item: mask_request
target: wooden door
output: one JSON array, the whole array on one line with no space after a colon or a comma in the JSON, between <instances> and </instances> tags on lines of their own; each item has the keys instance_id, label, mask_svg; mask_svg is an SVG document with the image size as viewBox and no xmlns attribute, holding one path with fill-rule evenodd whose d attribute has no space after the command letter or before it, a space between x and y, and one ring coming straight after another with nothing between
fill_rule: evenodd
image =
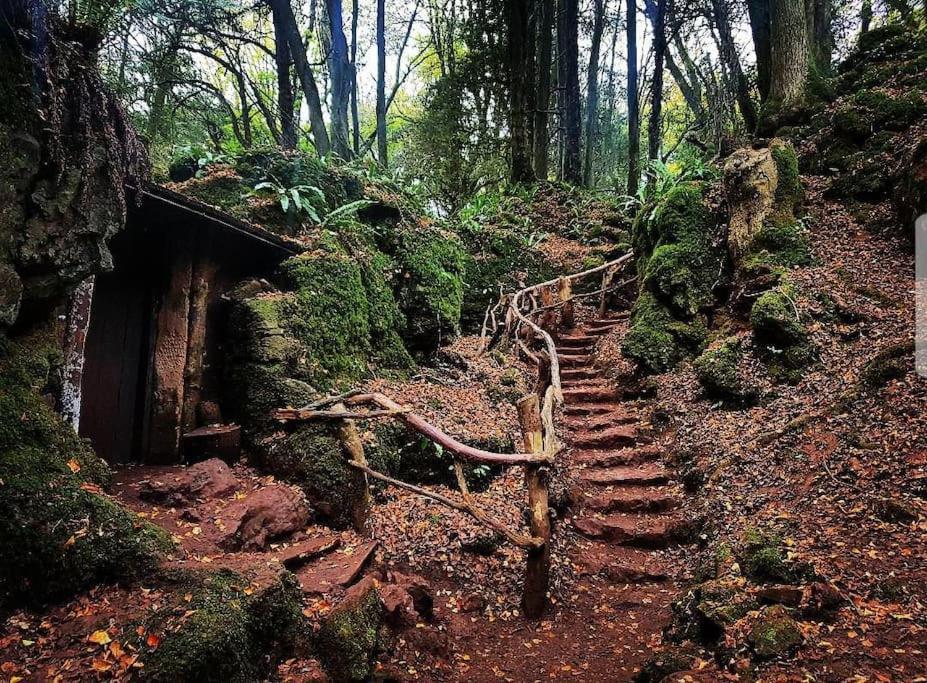
<instances>
[{"instance_id":1,"label":"wooden door","mask_svg":"<svg viewBox=\"0 0 927 683\"><path fill-rule=\"evenodd\" d=\"M91 311L91 321L86 343L79 433L90 440L97 454L114 465L141 461L142 435L144 428L145 388L147 381L151 310L151 289L144 269L132 259L123 259L114 272L97 276Z\"/></svg>"}]
</instances>

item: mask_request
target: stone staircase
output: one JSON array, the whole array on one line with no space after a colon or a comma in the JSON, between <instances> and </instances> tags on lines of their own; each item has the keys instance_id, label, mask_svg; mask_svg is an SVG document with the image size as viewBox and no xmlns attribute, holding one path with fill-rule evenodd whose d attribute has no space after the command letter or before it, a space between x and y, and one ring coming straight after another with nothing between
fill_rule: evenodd
<instances>
[{"instance_id":1,"label":"stone staircase","mask_svg":"<svg viewBox=\"0 0 927 683\"><path fill-rule=\"evenodd\" d=\"M573 528L590 541L581 551L580 564L594 567L608 575L629 581L663 580L668 575L651 550L675 547L693 539L697 526L684 509L684 493L672 470L663 463L663 451L653 443L653 438L641 425L644 421L643 406L613 381L605 378L593 364L595 346L601 337L622 323L621 319L604 318L591 320L559 337L557 349L563 368L561 376L563 388L565 424L569 430L569 464L573 473L571 493Z\"/></svg>"}]
</instances>

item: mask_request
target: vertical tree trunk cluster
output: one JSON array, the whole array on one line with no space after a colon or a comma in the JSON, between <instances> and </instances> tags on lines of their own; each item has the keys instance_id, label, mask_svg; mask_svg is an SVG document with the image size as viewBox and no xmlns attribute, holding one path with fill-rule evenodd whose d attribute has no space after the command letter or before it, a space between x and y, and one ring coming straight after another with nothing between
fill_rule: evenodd
<instances>
[{"instance_id":1,"label":"vertical tree trunk cluster","mask_svg":"<svg viewBox=\"0 0 927 683\"><path fill-rule=\"evenodd\" d=\"M377 61L376 110L377 157L380 164L384 169L388 168L388 155L386 109L385 77L385 0L377 0L376 31Z\"/></svg>"},{"instance_id":2,"label":"vertical tree trunk cluster","mask_svg":"<svg viewBox=\"0 0 927 683\"><path fill-rule=\"evenodd\" d=\"M582 184L582 165L581 142L582 125L581 118L581 99L579 79L578 18L578 0L560 0L559 6L558 39L558 59L561 65L562 79L559 85L559 94L563 101L562 109L563 147L561 176L564 181L577 185Z\"/></svg>"},{"instance_id":3,"label":"vertical tree trunk cluster","mask_svg":"<svg viewBox=\"0 0 927 683\"><path fill-rule=\"evenodd\" d=\"M506 0L507 52L509 72L510 181L514 183L529 182L535 178L532 162L531 109L530 104L534 83L530 76L530 54L529 45L531 38L529 30L531 7L531 0Z\"/></svg>"},{"instance_id":4,"label":"vertical tree trunk cluster","mask_svg":"<svg viewBox=\"0 0 927 683\"><path fill-rule=\"evenodd\" d=\"M628 155L627 195L634 196L638 193L640 178L640 133L638 87L637 41L637 11L636 0L628 0L627 5L626 24L627 50L627 87L628 133L629 138Z\"/></svg>"},{"instance_id":5,"label":"vertical tree trunk cluster","mask_svg":"<svg viewBox=\"0 0 927 683\"><path fill-rule=\"evenodd\" d=\"M587 78L587 95L585 131L586 144L583 171L583 184L588 187L594 186L594 161L596 145L599 98L599 89L598 80L600 49L604 26L606 4L604 0L594 0L593 30L589 64Z\"/></svg>"}]
</instances>

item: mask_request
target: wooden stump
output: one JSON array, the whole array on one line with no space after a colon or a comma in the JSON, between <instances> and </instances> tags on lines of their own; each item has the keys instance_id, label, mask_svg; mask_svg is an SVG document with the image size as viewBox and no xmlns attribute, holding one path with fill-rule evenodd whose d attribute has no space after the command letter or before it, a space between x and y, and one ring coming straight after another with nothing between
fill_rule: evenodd
<instances>
[{"instance_id":1,"label":"wooden stump","mask_svg":"<svg viewBox=\"0 0 927 683\"><path fill-rule=\"evenodd\" d=\"M183 434L182 439L182 444L184 460L188 463L194 463L213 458L219 458L228 463L234 463L239 459L241 451L240 440L240 426L232 424L226 425L211 425L198 428Z\"/></svg>"},{"instance_id":2,"label":"wooden stump","mask_svg":"<svg viewBox=\"0 0 927 683\"><path fill-rule=\"evenodd\" d=\"M338 421L338 435L345 457L349 460L364 468L367 464L361 439L354 420L349 419L343 419ZM356 478L355 484L362 493L355 502L351 511L352 524L358 532L363 532L366 528L370 505L369 485L365 473L352 467L352 476ZM332 406L333 411L339 413L348 412L343 402Z\"/></svg>"},{"instance_id":3,"label":"wooden stump","mask_svg":"<svg viewBox=\"0 0 927 683\"><path fill-rule=\"evenodd\" d=\"M572 300L572 288L571 281L567 278L563 277L559 279L558 288L558 298L561 303L561 326L565 329L572 329L575 324L574 304Z\"/></svg>"},{"instance_id":4,"label":"wooden stump","mask_svg":"<svg viewBox=\"0 0 927 683\"><path fill-rule=\"evenodd\" d=\"M538 465L528 465L526 469L526 483L528 494L530 520L529 524L532 536L542 538L544 542L541 547L528 550L522 605L525 615L529 618L536 619L542 617L547 605L547 591L549 582L551 526L548 509L548 495L546 470ZM537 394L529 394L521 399L516 406L522 431L525 451L539 453L543 451L542 425Z\"/></svg>"}]
</instances>

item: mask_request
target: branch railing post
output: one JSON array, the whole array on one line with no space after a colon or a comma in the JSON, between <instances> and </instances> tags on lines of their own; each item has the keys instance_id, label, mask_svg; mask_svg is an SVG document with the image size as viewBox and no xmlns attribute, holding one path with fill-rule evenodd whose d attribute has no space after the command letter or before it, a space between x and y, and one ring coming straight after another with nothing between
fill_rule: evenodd
<instances>
[{"instance_id":1,"label":"branch railing post","mask_svg":"<svg viewBox=\"0 0 927 683\"><path fill-rule=\"evenodd\" d=\"M542 617L547 605L547 591L549 583L551 526L549 512L547 477L546 467L536 464L528 464L525 468L528 497L529 526L532 537L543 539L542 546L528 549L522 603L523 611L528 618L536 619ZM526 452L542 453L544 449L544 441L538 395L529 393L518 402L517 410L523 438L523 447Z\"/></svg>"},{"instance_id":2,"label":"branch railing post","mask_svg":"<svg viewBox=\"0 0 927 683\"><path fill-rule=\"evenodd\" d=\"M570 329L574 327L575 321L575 315L571 280L566 277L561 277L558 284L558 299L561 304L560 308L561 310L560 323L563 328Z\"/></svg>"},{"instance_id":3,"label":"branch railing post","mask_svg":"<svg viewBox=\"0 0 927 683\"><path fill-rule=\"evenodd\" d=\"M371 503L367 475L357 467L351 467L352 475L352 484L356 489L358 494L352 504L350 512L353 526L358 532L363 532L366 528ZM347 460L361 467L367 467L362 441L354 420L343 418L336 421L338 438L344 454ZM331 410L336 413L348 413L344 403L336 403Z\"/></svg>"}]
</instances>

